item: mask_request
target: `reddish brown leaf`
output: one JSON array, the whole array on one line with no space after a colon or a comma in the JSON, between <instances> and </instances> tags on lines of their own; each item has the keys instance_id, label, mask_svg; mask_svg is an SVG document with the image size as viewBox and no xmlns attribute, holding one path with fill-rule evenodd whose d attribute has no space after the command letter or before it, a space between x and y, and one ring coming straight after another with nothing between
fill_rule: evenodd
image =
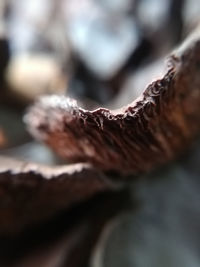
<instances>
[{"instance_id":1,"label":"reddish brown leaf","mask_svg":"<svg viewBox=\"0 0 200 267\"><path fill-rule=\"evenodd\" d=\"M150 170L161 164L173 159L189 144L199 131L200 125L199 121L200 117L200 77L199 73L200 67L200 31L197 31L194 35L185 42L176 52L171 55L170 66L169 70L163 78L150 84L141 96L131 104L121 109L113 111L103 108L92 111L85 110L77 106L76 102L63 96L56 96L44 97L38 100L30 110L25 120L31 133L38 139L46 143L61 156L73 162L90 162L105 171L111 170L124 174L139 174Z\"/></svg>"},{"instance_id":2,"label":"reddish brown leaf","mask_svg":"<svg viewBox=\"0 0 200 267\"><path fill-rule=\"evenodd\" d=\"M98 192L103 192L113 188L112 183L100 172L94 169L88 164L78 164L66 166L48 167L32 163L27 163L0 157L0 234L7 232L17 232L27 226L37 224L48 219L63 209L71 208L74 205L88 199Z\"/></svg>"}]
</instances>

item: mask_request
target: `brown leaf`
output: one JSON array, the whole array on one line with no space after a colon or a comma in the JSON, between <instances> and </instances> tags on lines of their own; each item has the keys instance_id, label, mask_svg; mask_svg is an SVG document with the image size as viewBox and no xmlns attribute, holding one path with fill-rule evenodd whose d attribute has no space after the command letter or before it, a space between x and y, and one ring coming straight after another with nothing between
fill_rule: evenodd
<instances>
[{"instance_id":1,"label":"brown leaf","mask_svg":"<svg viewBox=\"0 0 200 267\"><path fill-rule=\"evenodd\" d=\"M37 224L50 218L63 209L68 209L79 203L88 199L98 192L103 192L112 189L114 185L99 171L93 168L88 164L77 164L65 166L48 167L32 163L28 163L7 158L0 157L0 234L4 234L8 232L17 232L26 227Z\"/></svg>"},{"instance_id":2,"label":"brown leaf","mask_svg":"<svg viewBox=\"0 0 200 267\"><path fill-rule=\"evenodd\" d=\"M162 79L156 81L149 85L142 95L128 106L120 109L112 111L102 108L92 111L85 110L77 106L76 102L63 96L47 96L38 100L30 110L25 120L31 133L38 139L48 144L56 152L63 157L73 162L90 162L105 171L116 171L123 174L128 174L132 173L136 175L148 171L157 166L175 158L181 152L187 147L199 131L200 126L199 122L200 116L200 78L199 74L200 58L200 31L198 31L191 37L175 52L171 56L169 70Z\"/></svg>"},{"instance_id":3,"label":"brown leaf","mask_svg":"<svg viewBox=\"0 0 200 267\"><path fill-rule=\"evenodd\" d=\"M59 267L63 266L78 267L84 267L88 265L92 253L104 226L113 219L130 206L130 196L127 190L122 191L107 192L97 195L91 199L74 207L70 210L62 212L57 216L45 223L40 224L36 227L26 229L18 234L0 238L0 266L9 267L23 267L41 266L44 267Z\"/></svg>"}]
</instances>

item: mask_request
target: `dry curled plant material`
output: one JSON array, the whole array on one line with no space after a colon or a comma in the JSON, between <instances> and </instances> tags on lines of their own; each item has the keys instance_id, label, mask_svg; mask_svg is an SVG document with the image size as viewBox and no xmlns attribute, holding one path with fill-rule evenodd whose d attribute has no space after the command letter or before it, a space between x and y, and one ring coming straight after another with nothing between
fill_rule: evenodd
<instances>
[{"instance_id":1,"label":"dry curled plant material","mask_svg":"<svg viewBox=\"0 0 200 267\"><path fill-rule=\"evenodd\" d=\"M191 141L195 137L199 131L200 125L200 77L199 73L200 67L200 30L197 30L180 48L171 55L169 69L162 79L156 81L149 85L142 95L128 106L121 109L112 111L102 108L92 111L85 110L77 106L76 102L63 96L45 96L38 100L28 113L25 120L31 133L38 139L48 144L56 152L63 157L72 162L89 162L104 171L115 171L122 174L133 174L137 175L141 173L146 172L157 166L175 158Z\"/></svg>"},{"instance_id":2,"label":"dry curled plant material","mask_svg":"<svg viewBox=\"0 0 200 267\"><path fill-rule=\"evenodd\" d=\"M10 232L17 232L26 227L34 225L46 220L60 211L64 209L68 209L79 203L87 200L99 192L104 192L112 188L112 183L107 180L106 176L97 170L93 169L89 164L77 164L66 166L62 166L48 167L37 164L24 162L2 157L0 157L0 212L1 216L0 225L0 234L4 234Z\"/></svg>"}]
</instances>

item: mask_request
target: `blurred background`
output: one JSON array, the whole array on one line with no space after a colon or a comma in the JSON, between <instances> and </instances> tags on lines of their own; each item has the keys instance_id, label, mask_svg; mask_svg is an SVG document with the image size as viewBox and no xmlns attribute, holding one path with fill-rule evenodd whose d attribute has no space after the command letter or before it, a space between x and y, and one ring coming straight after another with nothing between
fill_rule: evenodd
<instances>
[{"instance_id":1,"label":"blurred background","mask_svg":"<svg viewBox=\"0 0 200 267\"><path fill-rule=\"evenodd\" d=\"M92 109L101 106L112 108L118 108L133 101L144 90L146 85L163 74L166 68L165 60L167 55L199 24L200 4L199 0L16 0L0 0L0 154L17 158L54 165L63 163L61 159L57 158L47 147L34 141L27 132L23 123L23 117L28 106L39 96L45 94L62 94L75 98L82 107ZM99 246L95 251L91 262L92 266L116 267L120 266L149 267L195 267L200 266L200 205L200 184L198 180L200 176L199 161L199 144L182 160L169 167L165 173L161 172L155 173L153 181L149 182L148 177L144 178L145 182L134 184L130 190L132 208L105 231ZM55 267L60 265L47 265Z\"/></svg>"}]
</instances>

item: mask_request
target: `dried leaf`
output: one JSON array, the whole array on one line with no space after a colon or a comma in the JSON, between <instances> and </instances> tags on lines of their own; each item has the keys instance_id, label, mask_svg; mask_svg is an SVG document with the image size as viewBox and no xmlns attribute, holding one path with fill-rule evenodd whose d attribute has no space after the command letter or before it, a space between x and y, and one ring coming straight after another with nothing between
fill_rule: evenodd
<instances>
[{"instance_id":1,"label":"dried leaf","mask_svg":"<svg viewBox=\"0 0 200 267\"><path fill-rule=\"evenodd\" d=\"M63 209L68 209L80 202L83 202L99 192L103 192L109 190L113 187L112 183L99 171L94 169L88 164L78 164L66 166L47 167L42 165L14 160L7 158L0 157L0 230L0 234L7 232L17 232L25 227L39 223L48 219Z\"/></svg>"},{"instance_id":2,"label":"dried leaf","mask_svg":"<svg viewBox=\"0 0 200 267\"><path fill-rule=\"evenodd\" d=\"M200 126L199 122L200 116L200 78L199 74L200 58L200 30L197 30L178 50L171 55L169 70L163 78L150 84L140 97L126 107L113 111L103 108L92 111L85 110L77 106L76 102L69 99L63 96L47 96L38 100L30 110L25 120L31 133L38 139L48 144L56 152L63 157L73 162L90 162L95 166L105 171L115 171L124 174L133 174L137 175L141 173L146 172L159 165L173 159L187 147L198 133Z\"/></svg>"}]
</instances>

